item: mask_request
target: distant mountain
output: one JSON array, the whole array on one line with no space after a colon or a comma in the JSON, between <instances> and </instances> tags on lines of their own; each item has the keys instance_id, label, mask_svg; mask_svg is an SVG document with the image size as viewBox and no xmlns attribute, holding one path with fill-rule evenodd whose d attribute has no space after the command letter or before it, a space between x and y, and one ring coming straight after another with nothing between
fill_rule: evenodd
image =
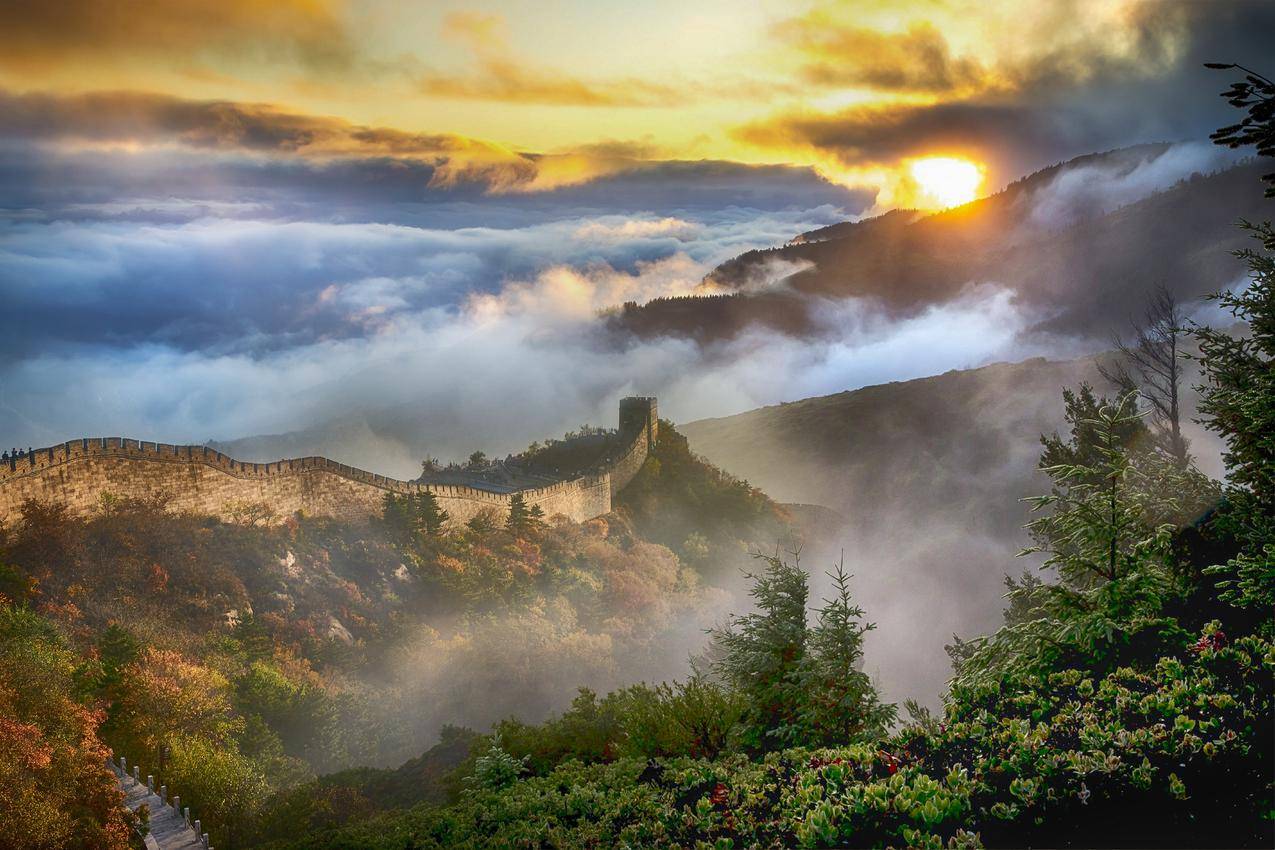
<instances>
[{"instance_id":1,"label":"distant mountain","mask_svg":"<svg viewBox=\"0 0 1275 850\"><path fill-rule=\"evenodd\" d=\"M1101 387L1096 358L1053 362L1038 358L1015 364L999 364L766 407L732 416L678 425L695 452L784 502L823 506L828 510L798 509L793 513L813 531L802 558L815 578L843 551L861 603L880 628L869 639L868 664L893 698L919 694L933 699L949 672L942 648L952 635L984 633L999 624L1004 577L1034 566L1014 555L1029 542L1021 527L1030 517L1023 497L1048 492L1048 479L1036 470L1040 434L1063 428L1062 388L1088 380ZM1192 433L1196 453L1214 462L1209 471L1216 472L1216 450L1202 434Z\"/></svg>"},{"instance_id":2,"label":"distant mountain","mask_svg":"<svg viewBox=\"0 0 1275 850\"><path fill-rule=\"evenodd\" d=\"M844 516L847 530L868 533L904 513L958 523L964 531L1001 538L1016 537L1025 513L1017 498L1037 491L1042 483L1035 471L1039 435L1062 424L1061 388L1099 379L1094 360L1049 361L1039 358L1015 364L1000 364L876 386L762 408L732 416L679 424L692 449L714 464L758 486L778 501L821 505Z\"/></svg>"},{"instance_id":3,"label":"distant mountain","mask_svg":"<svg viewBox=\"0 0 1275 850\"><path fill-rule=\"evenodd\" d=\"M1266 214L1261 196L1250 189L1263 168L1251 162L1207 174L1195 172L1157 193L1155 183L1192 166L1179 149L1168 145L1145 145L1078 158L1037 172L994 195L957 208L929 215L900 210L860 222L847 222L801 234L782 247L747 252L717 267L705 278L705 295L653 300L644 305L630 304L610 318L614 331L646 337L668 335L710 339L729 338L753 323L796 335L813 329L812 313L826 298L867 298L895 314L905 314L958 297L970 284L993 283L1014 290L1023 306L1036 309L1042 320L1041 330L1106 337L1108 327L1140 309L1148 288L1162 281L1184 302L1232 284L1243 268L1230 252L1249 241L1233 224L1240 217L1259 219Z\"/></svg>"}]
</instances>

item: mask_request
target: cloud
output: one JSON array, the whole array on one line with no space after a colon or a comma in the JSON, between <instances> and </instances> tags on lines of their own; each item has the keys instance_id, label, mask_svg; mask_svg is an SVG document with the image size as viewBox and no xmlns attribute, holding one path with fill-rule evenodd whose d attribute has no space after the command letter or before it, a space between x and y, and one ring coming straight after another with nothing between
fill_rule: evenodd
<instances>
[{"instance_id":1,"label":"cloud","mask_svg":"<svg viewBox=\"0 0 1275 850\"><path fill-rule=\"evenodd\" d=\"M186 206L171 200L157 212L142 199L132 215L119 216L120 202L107 203L111 215L65 218L17 220L0 228L0 282L10 309L30 319L0 342L0 360L89 345L123 347L158 344L182 351L262 353L332 339L369 335L406 313L456 309L473 294L497 292L509 281L530 279L547 268L569 266L587 270L599 266L635 275L642 266L683 254L695 268L687 272L685 291L699 283L704 269L748 248L781 242L814 223L826 223L844 215L838 207L768 212L760 208L703 211L686 218L624 214L573 216L571 206L517 208L503 212L517 226L460 226L457 201L429 216L435 227L388 221L271 220L253 214L218 219L205 204L192 205L199 214L187 220L171 220ZM635 290L610 303L667 293ZM332 211L319 201L312 210L329 216Z\"/></svg>"},{"instance_id":2,"label":"cloud","mask_svg":"<svg viewBox=\"0 0 1275 850\"><path fill-rule=\"evenodd\" d=\"M343 23L344 3L333 0L278 0L265 4L248 0L220 0L212 3L199 0L139 0L125 4L103 0L66 0L56 3L13 3L0 5L0 29L5 47L0 52L0 67L32 74L70 62L90 66L94 63L123 63L162 57L190 62L212 55L228 60L271 64L283 61L298 62L312 69L348 66L354 52Z\"/></svg>"},{"instance_id":3,"label":"cloud","mask_svg":"<svg viewBox=\"0 0 1275 850\"><path fill-rule=\"evenodd\" d=\"M475 68L465 73L430 72L421 76L418 82L420 90L428 95L447 98L494 101L523 104L540 104L595 107L600 106L640 107L677 105L687 100L685 89L634 77L609 80L586 80L574 75L550 69L535 67L513 55L505 36L505 21L499 16L475 12L453 12L445 17L443 34L468 46L475 58Z\"/></svg>"},{"instance_id":4,"label":"cloud","mask_svg":"<svg viewBox=\"0 0 1275 850\"><path fill-rule=\"evenodd\" d=\"M205 190L226 187L227 170L241 175L236 196L220 199L234 203L291 175L290 192L305 193L313 182L354 181L347 189L361 194L373 190L401 201L419 200L425 190L442 195L475 190L489 194L536 194L632 174L631 182L672 186L674 175L723 188L732 181L741 191L751 183L796 196L803 190L855 202L854 194L834 186L810 186L821 181L801 167L757 166L708 160L699 162L652 159L660 150L647 140L610 140L552 153L527 153L482 140L448 133L413 133L392 128L361 125L333 117L291 112L270 104L191 100L154 93L127 91L74 94L16 93L0 89L0 141L0 157L14 164L0 179L28 183L33 192L79 192L96 187L114 172L128 175L121 183L133 187L160 173L151 190L161 196L177 192L180 184L195 182ZM34 180L41 167L87 150L80 184ZM192 168L206 179L195 181L185 172ZM183 159L182 151L201 155ZM179 161L182 168L164 167Z\"/></svg>"},{"instance_id":5,"label":"cloud","mask_svg":"<svg viewBox=\"0 0 1275 850\"><path fill-rule=\"evenodd\" d=\"M765 148L824 152L841 166L852 167L891 163L911 157L939 152L962 153L982 158L1002 152L1050 158L1075 145L1086 128L1069 123L1067 115L1055 115L1014 104L953 101L932 105L895 104L858 106L834 112L807 111L783 114L737 128L734 135L742 141Z\"/></svg>"},{"instance_id":6,"label":"cloud","mask_svg":"<svg viewBox=\"0 0 1275 850\"><path fill-rule=\"evenodd\" d=\"M1262 34L1275 26L1275 7L1243 0L1204 4L1176 0L1104 3L1063 2L1026 8L1016 3L980 5L976 10L957 4L926 22L874 17L872 3L852 20L829 5L777 24L775 36L795 55L800 75L818 91L866 89L895 96L830 105L815 96L799 107L781 106L768 116L743 123L732 131L737 140L791 159L816 164L823 173L848 185L880 185L885 203L905 194L895 185L899 163L909 157L940 153L959 154L989 164L990 188L1055 161L1081 154L1156 139L1201 138L1228 118L1215 95L1219 83L1199 66L1218 57L1263 55ZM958 36L976 47L959 50L951 45Z\"/></svg>"},{"instance_id":7,"label":"cloud","mask_svg":"<svg viewBox=\"0 0 1275 850\"><path fill-rule=\"evenodd\" d=\"M827 323L809 342L756 331L717 348L677 339L620 342L608 334L597 313L618 304L697 291L706 272L731 256L843 218L840 207L774 209L710 206L671 215L621 213L563 216L572 206L547 207L540 197L508 199L512 227L429 227L376 221L269 220L254 205L201 206L201 218L169 220L186 206L172 198L155 209L114 201L84 218L15 219L0 226L0 286L6 293L6 309L27 319L0 344L0 424L15 440L41 444L103 431L185 442L311 430L304 447L385 472L408 474L424 451L451 458L480 447L500 454L585 421L611 422L616 397L657 391L678 418L719 413L859 382L911 376L999 349L1019 323L1003 296L981 295L953 307L947 319L970 329L970 336L947 334L952 346L926 346L930 359L903 356L921 332L942 325L943 316L920 314L914 327L893 326L868 302L823 305ZM735 169L720 169L724 187L746 176ZM438 220L453 219L464 203L445 204ZM576 196L571 204L617 194L614 186L597 196ZM513 420L501 412L513 408L528 411ZM281 452L277 443L265 442L262 453ZM778 196L785 205L809 194ZM684 186L689 170L668 179Z\"/></svg>"},{"instance_id":8,"label":"cloud","mask_svg":"<svg viewBox=\"0 0 1275 850\"><path fill-rule=\"evenodd\" d=\"M1204 174L1235 165L1240 157L1234 152L1207 142L1175 144L1157 155L1139 158L1132 164L1111 158L1066 169L1022 199L1021 204L1031 212L1021 224L1025 229L1033 226L1051 229L1065 227L1082 219L1095 217L1145 198L1195 174Z\"/></svg>"},{"instance_id":9,"label":"cloud","mask_svg":"<svg viewBox=\"0 0 1275 850\"><path fill-rule=\"evenodd\" d=\"M810 85L823 88L861 87L888 92L972 95L1030 90L1035 95L1048 86L1064 86L1115 73L1145 76L1160 72L1174 60L1186 34L1189 15L1183 4L1139 0L1101 5L1075 0L1066 0L1028 9L1017 3L980 3L976 9L957 3L947 7L922 7L913 11L857 9L849 13L842 5L821 5L774 25L772 35L798 58L800 76ZM967 46L959 52L952 47L952 36L962 37Z\"/></svg>"},{"instance_id":10,"label":"cloud","mask_svg":"<svg viewBox=\"0 0 1275 850\"><path fill-rule=\"evenodd\" d=\"M341 310L349 320L368 320L364 333L344 336L295 336L287 347L255 351L180 348L164 341L117 347L102 345L33 355L2 368L6 391L0 406L13 438L42 443L102 430L178 441L292 432L319 425L295 451L320 451L375 470L402 475L413 472L423 452L454 458L480 447L498 455L586 421L611 423L615 399L630 393L657 393L668 415L684 420L864 384L914 377L957 363L969 366L1004 354L1023 322L1004 293L988 289L898 324L886 321L869 302L827 305L830 332L802 340L759 332L742 335L725 346L703 349L686 340L656 339L617 348L594 319L599 306L691 291L707 266L676 253L623 272L601 263L586 267L553 266L493 293L474 294L458 311L412 308L414 280L367 278L322 289L310 297L316 310ZM278 443L248 443L249 456L279 453Z\"/></svg>"},{"instance_id":11,"label":"cloud","mask_svg":"<svg viewBox=\"0 0 1275 850\"><path fill-rule=\"evenodd\" d=\"M94 92L81 94L15 93L0 90L0 132L7 138L71 143L142 144L174 144L200 149L333 157L350 156L392 156L440 163L451 157L505 164L514 169L521 162L529 173L533 166L508 149L459 135L411 133L390 128L361 126L338 118L290 112L270 104L190 100L162 94L132 91Z\"/></svg>"},{"instance_id":12,"label":"cloud","mask_svg":"<svg viewBox=\"0 0 1275 850\"><path fill-rule=\"evenodd\" d=\"M685 242L695 237L700 229L698 225L675 217L664 217L656 220L628 220L615 224L609 224L601 222L591 222L578 228L573 235L576 239L606 241L615 241L632 239L637 237L668 236Z\"/></svg>"},{"instance_id":13,"label":"cloud","mask_svg":"<svg viewBox=\"0 0 1275 850\"><path fill-rule=\"evenodd\" d=\"M866 27L840 24L826 9L815 9L800 17L786 20L775 26L775 36L802 55L801 76L808 84L820 87L862 86L893 91L922 92L947 92L984 86L988 73L981 63L971 57L954 57L946 39L933 23L914 22L904 32L890 33Z\"/></svg>"}]
</instances>

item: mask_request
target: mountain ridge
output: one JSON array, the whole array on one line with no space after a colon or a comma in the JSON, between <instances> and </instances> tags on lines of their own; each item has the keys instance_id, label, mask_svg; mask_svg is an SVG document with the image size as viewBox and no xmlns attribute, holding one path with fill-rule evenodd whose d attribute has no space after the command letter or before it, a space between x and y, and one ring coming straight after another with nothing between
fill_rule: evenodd
<instances>
[{"instance_id":1,"label":"mountain ridge","mask_svg":"<svg viewBox=\"0 0 1275 850\"><path fill-rule=\"evenodd\" d=\"M1110 316L1136 313L1147 290L1162 282L1183 303L1227 286L1242 273L1242 264L1231 254L1247 241L1231 224L1239 217L1258 219L1265 210L1249 188L1263 168L1250 160L1206 173L1189 169L1190 158L1163 143L1082 156L1024 177L993 196L914 219L902 210L801 234L783 246L746 252L721 264L706 275L702 293L628 304L607 319L613 333L638 337L688 337L707 342L729 339L755 326L795 336L818 331L817 313L824 300L860 299L892 316L907 315L956 299L972 285L990 283L1009 289L1023 308L1033 312L1035 330L1087 337L1104 337ZM1187 173L1160 191L1143 191L1161 171ZM1127 178L1131 186L1121 189L1117 181Z\"/></svg>"}]
</instances>

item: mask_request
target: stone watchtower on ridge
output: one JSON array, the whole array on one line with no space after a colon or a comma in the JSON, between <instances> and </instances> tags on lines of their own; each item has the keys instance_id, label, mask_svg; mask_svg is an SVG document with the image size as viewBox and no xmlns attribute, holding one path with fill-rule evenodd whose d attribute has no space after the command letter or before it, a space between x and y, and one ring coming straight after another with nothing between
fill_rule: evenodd
<instances>
[{"instance_id":1,"label":"stone watchtower on ridge","mask_svg":"<svg viewBox=\"0 0 1275 850\"><path fill-rule=\"evenodd\" d=\"M635 396L622 398L619 407L619 430L621 435L633 434L646 428L648 450L653 448L658 438L658 419L657 399L653 397L641 397Z\"/></svg>"}]
</instances>

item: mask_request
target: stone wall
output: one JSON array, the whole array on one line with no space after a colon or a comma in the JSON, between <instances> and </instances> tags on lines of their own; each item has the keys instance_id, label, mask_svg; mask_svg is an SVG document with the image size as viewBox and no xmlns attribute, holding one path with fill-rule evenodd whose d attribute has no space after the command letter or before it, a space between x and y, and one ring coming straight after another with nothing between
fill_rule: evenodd
<instances>
[{"instance_id":1,"label":"stone wall","mask_svg":"<svg viewBox=\"0 0 1275 850\"><path fill-rule=\"evenodd\" d=\"M466 486L404 482L317 457L262 463L241 462L204 446L182 446L117 438L90 438L39 449L0 465L0 521L10 521L27 498L65 503L73 513L84 515L97 509L104 493L125 497L162 496L171 509L234 518L237 506L262 503L282 517L299 512L351 521L380 514L385 493L432 491L455 523L463 523L488 508L500 516L507 515L513 494ZM629 482L640 467L653 440L654 399L625 399L622 403L622 427L639 401L648 414L639 426L635 419L621 432L631 441L617 462L585 475L545 486L519 491L528 506L539 505L547 517L562 516L578 522L610 512L612 494Z\"/></svg>"},{"instance_id":2,"label":"stone wall","mask_svg":"<svg viewBox=\"0 0 1275 850\"><path fill-rule=\"evenodd\" d=\"M639 397L621 399L619 420L621 435L632 438L623 452L607 469L610 476L610 492L612 496L627 485L642 467L658 436L658 412L655 398Z\"/></svg>"}]
</instances>

